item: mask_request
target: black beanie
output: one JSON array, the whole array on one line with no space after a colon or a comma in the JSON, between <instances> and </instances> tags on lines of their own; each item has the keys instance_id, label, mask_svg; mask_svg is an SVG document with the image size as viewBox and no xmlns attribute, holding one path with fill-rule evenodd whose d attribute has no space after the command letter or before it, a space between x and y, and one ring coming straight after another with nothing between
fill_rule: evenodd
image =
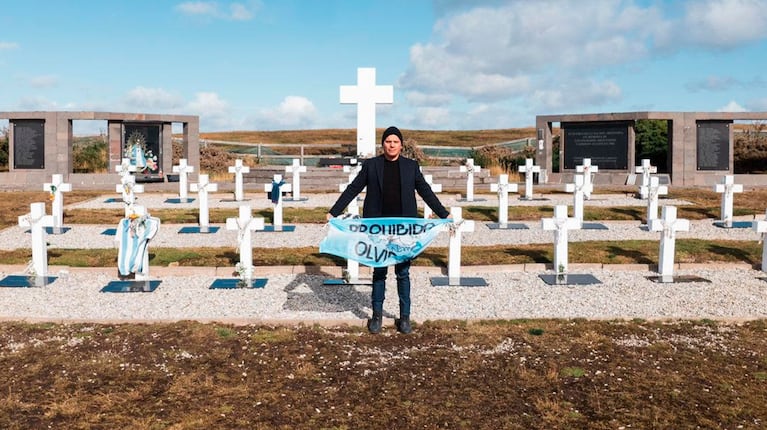
<instances>
[{"instance_id":1,"label":"black beanie","mask_svg":"<svg viewBox=\"0 0 767 430\"><path fill-rule=\"evenodd\" d=\"M381 144L383 145L387 137L391 135L395 135L398 136L403 146L404 146L404 140L400 131L397 127L391 126L390 126L383 132L381 140Z\"/></svg>"}]
</instances>

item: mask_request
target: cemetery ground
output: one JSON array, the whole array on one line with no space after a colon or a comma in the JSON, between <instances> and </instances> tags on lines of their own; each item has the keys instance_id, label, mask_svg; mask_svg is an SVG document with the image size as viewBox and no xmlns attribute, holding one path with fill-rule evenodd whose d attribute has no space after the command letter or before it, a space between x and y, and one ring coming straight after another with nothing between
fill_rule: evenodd
<instances>
[{"instance_id":1,"label":"cemetery ground","mask_svg":"<svg viewBox=\"0 0 767 430\"><path fill-rule=\"evenodd\" d=\"M354 429L361 428L605 428L763 428L767 417L767 321L662 320L540 320L426 321L416 324L413 335L399 335L389 323L380 336L369 335L362 325L241 325L189 322L142 324L1 322L0 336L0 428L133 428L137 429L268 428ZM755 241L695 240L677 241L677 261L760 264L762 247ZM657 263L658 241L623 241L616 247L603 242L570 243L570 262ZM543 246L506 246L480 251L464 248L463 264L551 263L551 244ZM236 251L203 249L152 250L152 264L235 265ZM670 196L695 203L679 207L680 218L717 219L720 196L709 189L674 189ZM115 267L117 256L103 250L49 250L50 264ZM42 193L6 192L0 199L0 228L10 228ZM267 262L256 253L256 265L301 264L341 264L310 249L277 249ZM762 219L767 205L767 190L756 189L736 200L735 215ZM642 220L644 208L586 208L586 220ZM64 224L117 222L115 211L66 210ZM325 209L285 209L285 222L324 222ZM529 220L551 215L551 208L509 207L509 220ZM170 222L196 222L196 210L157 210L152 214ZM464 216L478 221L494 221L495 208L464 207ZM431 249L414 264L445 265L446 249ZM1 251L0 262L25 265L31 254L21 251ZM74 191L67 196L67 204L102 196L103 192ZM219 223L236 212L211 210L211 222Z\"/></svg>"}]
</instances>

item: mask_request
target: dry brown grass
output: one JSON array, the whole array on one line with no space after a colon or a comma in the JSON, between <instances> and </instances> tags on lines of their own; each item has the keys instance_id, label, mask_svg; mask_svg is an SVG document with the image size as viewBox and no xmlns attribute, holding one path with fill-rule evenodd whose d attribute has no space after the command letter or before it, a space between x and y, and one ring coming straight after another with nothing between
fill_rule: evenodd
<instances>
[{"instance_id":1,"label":"dry brown grass","mask_svg":"<svg viewBox=\"0 0 767 430\"><path fill-rule=\"evenodd\" d=\"M420 323L412 336L399 335L387 324L382 335L370 336L360 327L309 327L236 326L185 322L153 325L46 324L0 323L0 427L6 429L55 428L216 429L259 429L458 428L477 429L586 428L595 429L648 428L762 428L767 418L767 349L765 321L731 324L697 321L648 322L636 321L537 320L479 322L444 321Z\"/></svg>"}]
</instances>

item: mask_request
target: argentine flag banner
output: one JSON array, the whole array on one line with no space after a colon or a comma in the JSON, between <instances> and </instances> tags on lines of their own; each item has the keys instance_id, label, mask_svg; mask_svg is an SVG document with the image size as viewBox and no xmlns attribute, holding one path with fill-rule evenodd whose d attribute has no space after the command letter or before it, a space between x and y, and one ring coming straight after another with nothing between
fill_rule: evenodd
<instances>
[{"instance_id":1,"label":"argentine flag banner","mask_svg":"<svg viewBox=\"0 0 767 430\"><path fill-rule=\"evenodd\" d=\"M319 248L320 252L334 255L348 259L370 267L384 267L414 258L423 251L426 247L452 220L446 219L433 219L393 217L389 218L334 218L328 221L329 229L327 235L320 243Z\"/></svg>"}]
</instances>

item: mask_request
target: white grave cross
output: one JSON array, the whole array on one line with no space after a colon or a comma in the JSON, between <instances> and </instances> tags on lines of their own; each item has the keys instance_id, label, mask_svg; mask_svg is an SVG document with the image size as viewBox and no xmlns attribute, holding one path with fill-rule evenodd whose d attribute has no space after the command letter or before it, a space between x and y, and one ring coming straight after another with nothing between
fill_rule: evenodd
<instances>
[{"instance_id":1,"label":"white grave cross","mask_svg":"<svg viewBox=\"0 0 767 430\"><path fill-rule=\"evenodd\" d=\"M674 206L664 206L662 212L662 219L654 219L649 225L651 231L658 231L662 232L660 244L659 264L658 266L662 282L672 282L673 280L676 231L689 231L690 226L689 220L677 218L677 208Z\"/></svg>"},{"instance_id":2,"label":"white grave cross","mask_svg":"<svg viewBox=\"0 0 767 430\"><path fill-rule=\"evenodd\" d=\"M533 159L527 158L524 166L519 166L518 169L519 172L525 173L525 200L532 200L533 196L533 173L540 173L540 166L533 165Z\"/></svg>"},{"instance_id":3,"label":"white grave cross","mask_svg":"<svg viewBox=\"0 0 767 430\"><path fill-rule=\"evenodd\" d=\"M191 192L198 192L199 206L199 223L201 231L209 231L209 204L208 193L217 191L218 187L216 183L209 183L209 174L200 174L198 178L199 183L192 183L190 186Z\"/></svg>"},{"instance_id":4,"label":"white grave cross","mask_svg":"<svg viewBox=\"0 0 767 430\"><path fill-rule=\"evenodd\" d=\"M269 193L273 203L274 203L274 210L273 223L275 230L281 230L283 223L283 198L282 196L283 192L291 192L291 185L284 182L281 174L275 174L273 177L273 182L270 184L264 184L264 190ZM277 186L277 190L273 189Z\"/></svg>"},{"instance_id":5,"label":"white grave cross","mask_svg":"<svg viewBox=\"0 0 767 430\"><path fill-rule=\"evenodd\" d=\"M725 225L727 227L732 227L733 217L733 213L734 193L738 193L743 192L743 185L734 183L734 175L725 175L721 183L715 185L715 191L718 193L722 193L721 210L721 220Z\"/></svg>"},{"instance_id":6,"label":"white grave cross","mask_svg":"<svg viewBox=\"0 0 767 430\"><path fill-rule=\"evenodd\" d=\"M291 165L285 167L285 173L292 173L292 199L296 201L301 199L300 192L300 173L307 171L307 167L300 164L300 159L293 159Z\"/></svg>"},{"instance_id":7,"label":"white grave cross","mask_svg":"<svg viewBox=\"0 0 767 430\"><path fill-rule=\"evenodd\" d=\"M31 213L18 217L18 225L22 227L30 227L32 239L32 267L34 271L34 275L38 277L46 276L48 267L47 262L46 232L44 227L52 227L54 223L53 216L45 214L45 203L39 202L30 204Z\"/></svg>"},{"instance_id":8,"label":"white grave cross","mask_svg":"<svg viewBox=\"0 0 767 430\"><path fill-rule=\"evenodd\" d=\"M576 230L581 228L581 222L576 218L567 216L568 209L566 205L557 205L554 209L554 216L551 218L546 218L542 219L542 226L543 230L554 231L554 243L555 247L554 260L554 269L557 274L563 274L567 272L568 268L568 230Z\"/></svg>"},{"instance_id":9,"label":"white grave cross","mask_svg":"<svg viewBox=\"0 0 767 430\"><path fill-rule=\"evenodd\" d=\"M72 184L63 182L63 176L60 174L52 174L52 182L43 184L43 190L48 191L52 201L53 228L56 233L60 233L63 225L63 192L72 192Z\"/></svg>"},{"instance_id":10,"label":"white grave cross","mask_svg":"<svg viewBox=\"0 0 767 430\"><path fill-rule=\"evenodd\" d=\"M239 206L239 216L236 218L227 218L226 223L227 230L236 230L240 257L239 267L242 278L249 286L253 278L252 236L251 231L264 230L264 220L262 217L254 218L251 215L251 207L247 205Z\"/></svg>"},{"instance_id":11,"label":"white grave cross","mask_svg":"<svg viewBox=\"0 0 767 430\"><path fill-rule=\"evenodd\" d=\"M668 187L664 185L659 185L659 178L654 176L649 179L649 183L647 187L641 187L641 189L646 196L648 202L647 205L647 224L649 225L651 221L658 218L658 205L659 195L666 195L668 192Z\"/></svg>"},{"instance_id":12,"label":"white grave cross","mask_svg":"<svg viewBox=\"0 0 767 430\"><path fill-rule=\"evenodd\" d=\"M340 104L357 104L357 155L364 158L373 156L376 152L376 141L375 137L376 127L376 104L393 104L393 85L376 85L376 68L357 68L357 85L340 85Z\"/></svg>"},{"instance_id":13,"label":"white grave cross","mask_svg":"<svg viewBox=\"0 0 767 430\"><path fill-rule=\"evenodd\" d=\"M471 158L467 158L464 166L460 166L460 173L467 173L466 196L466 201L474 201L474 174L481 172L481 167L474 164L474 160Z\"/></svg>"},{"instance_id":14,"label":"white grave cross","mask_svg":"<svg viewBox=\"0 0 767 430\"><path fill-rule=\"evenodd\" d=\"M501 174L499 177L499 182L497 183L490 184L490 188L491 192L497 192L499 201L498 220L500 226L505 227L508 223L508 212L509 200L508 196L509 192L518 192L518 185L515 183L508 183L508 174Z\"/></svg>"},{"instance_id":15,"label":"white grave cross","mask_svg":"<svg viewBox=\"0 0 767 430\"><path fill-rule=\"evenodd\" d=\"M117 185L116 186L116 192L122 193L122 198L125 205L125 217L127 217L134 212L134 207L136 200L135 193L144 193L144 186L141 184L136 184L135 176L131 175L127 175L122 178L122 183Z\"/></svg>"},{"instance_id":16,"label":"white grave cross","mask_svg":"<svg viewBox=\"0 0 767 430\"><path fill-rule=\"evenodd\" d=\"M448 284L452 286L460 285L461 281L460 271L461 267L461 242L462 244L461 234L465 232L473 232L475 229L475 222L472 220L466 220L462 218L462 207L451 207L451 214L453 222L450 226L449 231L450 236L449 241L448 270Z\"/></svg>"},{"instance_id":17,"label":"white grave cross","mask_svg":"<svg viewBox=\"0 0 767 430\"><path fill-rule=\"evenodd\" d=\"M122 158L121 164L115 166L115 171L121 176L121 181L126 175L130 175L136 172L137 170L136 166L130 162L130 158Z\"/></svg>"},{"instance_id":18,"label":"white grave cross","mask_svg":"<svg viewBox=\"0 0 767 430\"><path fill-rule=\"evenodd\" d=\"M583 173L584 177L584 195L587 200L589 200L593 189L593 184L592 177L594 173L598 172L598 166L591 164L591 158L584 158L581 165L576 166L576 173Z\"/></svg>"},{"instance_id":19,"label":"white grave cross","mask_svg":"<svg viewBox=\"0 0 767 430\"><path fill-rule=\"evenodd\" d=\"M651 165L651 159L641 159L641 166L635 166L635 173L642 174L642 179L640 187L640 195L641 199L647 199L649 190L645 187L650 187L650 182L651 174L657 172L657 167Z\"/></svg>"},{"instance_id":20,"label":"white grave cross","mask_svg":"<svg viewBox=\"0 0 767 430\"><path fill-rule=\"evenodd\" d=\"M762 256L761 269L762 272L767 272L767 241L765 240L765 236L767 233L767 212L764 220L754 220L752 223L752 229L757 232L761 234L761 240L763 244Z\"/></svg>"},{"instance_id":21,"label":"white grave cross","mask_svg":"<svg viewBox=\"0 0 767 430\"><path fill-rule=\"evenodd\" d=\"M235 188L234 197L235 201L241 201L244 199L243 192L243 173L249 173L250 171L249 166L243 165L242 159L237 159L234 166L228 166L228 173L235 173Z\"/></svg>"},{"instance_id":22,"label":"white grave cross","mask_svg":"<svg viewBox=\"0 0 767 430\"><path fill-rule=\"evenodd\" d=\"M432 192L437 193L442 192L442 184L433 184L433 177L430 173L426 175L423 175L425 181L431 188ZM426 204L424 204L423 216L426 220L432 217L433 213L432 209Z\"/></svg>"},{"instance_id":23,"label":"white grave cross","mask_svg":"<svg viewBox=\"0 0 767 430\"><path fill-rule=\"evenodd\" d=\"M583 174L575 174L573 177L575 183L566 184L566 192L573 192L574 200L573 204L574 206L574 217L582 223L584 219L584 198L586 185L585 184L585 179Z\"/></svg>"},{"instance_id":24,"label":"white grave cross","mask_svg":"<svg viewBox=\"0 0 767 430\"><path fill-rule=\"evenodd\" d=\"M187 164L187 159L179 159L179 165L175 166L172 166L172 171L179 174L179 196L182 201L187 200L188 196L188 174L194 172L194 167Z\"/></svg>"}]
</instances>

